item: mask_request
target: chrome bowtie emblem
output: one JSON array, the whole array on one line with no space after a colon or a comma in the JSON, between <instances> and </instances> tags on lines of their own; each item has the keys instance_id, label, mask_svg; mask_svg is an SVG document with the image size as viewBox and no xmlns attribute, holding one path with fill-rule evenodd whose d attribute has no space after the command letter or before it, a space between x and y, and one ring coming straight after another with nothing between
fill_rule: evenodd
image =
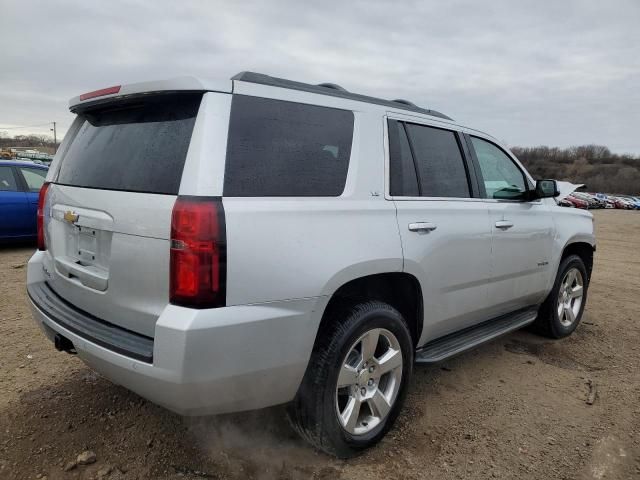
<instances>
[{"instance_id":1,"label":"chrome bowtie emblem","mask_svg":"<svg viewBox=\"0 0 640 480\"><path fill-rule=\"evenodd\" d=\"M70 210L65 212L63 217L65 221L66 221L71 224L73 224L78 220L79 216L78 214Z\"/></svg>"}]
</instances>

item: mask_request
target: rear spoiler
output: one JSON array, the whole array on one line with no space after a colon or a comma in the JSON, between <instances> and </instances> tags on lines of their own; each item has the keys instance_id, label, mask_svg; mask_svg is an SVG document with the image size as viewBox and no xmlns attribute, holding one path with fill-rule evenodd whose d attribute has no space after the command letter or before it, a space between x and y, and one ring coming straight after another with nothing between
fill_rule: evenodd
<instances>
[{"instance_id":1,"label":"rear spoiler","mask_svg":"<svg viewBox=\"0 0 640 480\"><path fill-rule=\"evenodd\" d=\"M232 80L223 80L205 81L195 77L187 76L170 79L136 83L114 86L86 93L73 98L69 102L69 110L74 113L88 106L109 101L135 96L152 94L157 93L195 91L215 91L227 93L232 93Z\"/></svg>"}]
</instances>

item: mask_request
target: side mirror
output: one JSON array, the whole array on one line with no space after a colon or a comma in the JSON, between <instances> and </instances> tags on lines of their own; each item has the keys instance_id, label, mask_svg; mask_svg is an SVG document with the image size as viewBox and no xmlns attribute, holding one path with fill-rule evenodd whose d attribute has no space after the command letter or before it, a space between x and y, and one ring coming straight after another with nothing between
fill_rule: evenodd
<instances>
[{"instance_id":1,"label":"side mirror","mask_svg":"<svg viewBox=\"0 0 640 480\"><path fill-rule=\"evenodd\" d=\"M558 196L560 193L558 189L557 183L555 180L547 179L542 180L537 180L536 184L535 193L537 198L549 198Z\"/></svg>"}]
</instances>

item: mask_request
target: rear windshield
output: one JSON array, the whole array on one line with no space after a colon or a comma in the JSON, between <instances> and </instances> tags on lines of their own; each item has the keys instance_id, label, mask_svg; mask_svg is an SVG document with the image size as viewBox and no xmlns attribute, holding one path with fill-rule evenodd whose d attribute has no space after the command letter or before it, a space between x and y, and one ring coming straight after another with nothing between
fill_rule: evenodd
<instances>
[{"instance_id":1,"label":"rear windshield","mask_svg":"<svg viewBox=\"0 0 640 480\"><path fill-rule=\"evenodd\" d=\"M91 188L177 195L194 124L202 94L184 94L160 95L139 100L131 100L126 103L112 104L81 113L82 124L63 158L57 180L60 184Z\"/></svg>"},{"instance_id":2,"label":"rear windshield","mask_svg":"<svg viewBox=\"0 0 640 480\"><path fill-rule=\"evenodd\" d=\"M234 95L231 112L223 194L227 196L253 197L260 196L340 196L344 190L349 163L355 117L351 111L270 99L239 95Z\"/></svg>"}]
</instances>

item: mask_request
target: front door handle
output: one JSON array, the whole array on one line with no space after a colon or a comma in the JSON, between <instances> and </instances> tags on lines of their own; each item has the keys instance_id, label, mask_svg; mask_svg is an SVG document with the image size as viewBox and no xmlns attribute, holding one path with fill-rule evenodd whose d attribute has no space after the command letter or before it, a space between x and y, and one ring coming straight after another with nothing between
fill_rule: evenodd
<instances>
[{"instance_id":1,"label":"front door handle","mask_svg":"<svg viewBox=\"0 0 640 480\"><path fill-rule=\"evenodd\" d=\"M501 221L496 221L495 226L497 228L501 229L506 230L514 226L513 222L512 222L508 220L499 220Z\"/></svg>"},{"instance_id":2,"label":"front door handle","mask_svg":"<svg viewBox=\"0 0 640 480\"><path fill-rule=\"evenodd\" d=\"M418 232L429 232L435 230L438 226L434 224L429 222L418 222L414 223L410 223L407 228L411 231Z\"/></svg>"}]
</instances>

